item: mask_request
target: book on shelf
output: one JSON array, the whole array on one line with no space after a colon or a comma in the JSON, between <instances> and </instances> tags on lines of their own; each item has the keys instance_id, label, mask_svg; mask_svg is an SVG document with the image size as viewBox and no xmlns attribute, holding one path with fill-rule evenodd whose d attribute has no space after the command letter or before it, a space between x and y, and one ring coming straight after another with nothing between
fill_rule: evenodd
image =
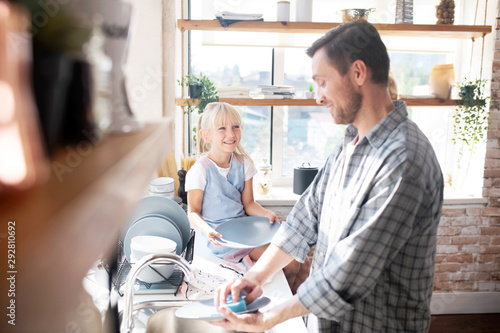
<instances>
[{"instance_id":1,"label":"book on shelf","mask_svg":"<svg viewBox=\"0 0 500 333\"><path fill-rule=\"evenodd\" d=\"M220 11L216 13L216 17L219 17L225 20L261 20L263 16L263 14L255 14L249 13L251 14L245 13L239 13L227 11Z\"/></svg>"},{"instance_id":2,"label":"book on shelf","mask_svg":"<svg viewBox=\"0 0 500 333\"><path fill-rule=\"evenodd\" d=\"M253 99L291 99L295 96L292 94L272 94L258 93L254 93L250 95Z\"/></svg>"},{"instance_id":3,"label":"book on shelf","mask_svg":"<svg viewBox=\"0 0 500 333\"><path fill-rule=\"evenodd\" d=\"M295 87L291 86L281 85L258 85L255 89L254 91L260 93L267 93L265 94L274 93L294 93L295 91Z\"/></svg>"}]
</instances>

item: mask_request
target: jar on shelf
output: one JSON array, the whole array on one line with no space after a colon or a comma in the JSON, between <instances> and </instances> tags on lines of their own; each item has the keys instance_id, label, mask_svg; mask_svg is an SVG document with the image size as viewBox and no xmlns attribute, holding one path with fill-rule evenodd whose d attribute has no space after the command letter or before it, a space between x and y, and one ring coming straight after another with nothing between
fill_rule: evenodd
<instances>
[{"instance_id":1,"label":"jar on shelf","mask_svg":"<svg viewBox=\"0 0 500 333\"><path fill-rule=\"evenodd\" d=\"M454 22L454 17L455 5L454 0L441 0L439 4L439 5L436 6L436 14L437 20L436 24L453 24Z\"/></svg>"},{"instance_id":2,"label":"jar on shelf","mask_svg":"<svg viewBox=\"0 0 500 333\"><path fill-rule=\"evenodd\" d=\"M255 188L257 193L265 196L270 195L270 191L272 187L272 181L271 177L272 173L272 169L271 165L267 161L267 159L263 159L261 164L257 166L258 172L255 178Z\"/></svg>"}]
</instances>

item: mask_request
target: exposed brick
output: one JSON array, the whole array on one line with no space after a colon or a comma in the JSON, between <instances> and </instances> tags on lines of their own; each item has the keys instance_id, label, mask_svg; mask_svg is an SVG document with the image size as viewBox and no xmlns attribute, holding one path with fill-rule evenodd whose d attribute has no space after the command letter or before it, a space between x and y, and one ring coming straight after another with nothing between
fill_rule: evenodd
<instances>
[{"instance_id":1,"label":"exposed brick","mask_svg":"<svg viewBox=\"0 0 500 333\"><path fill-rule=\"evenodd\" d=\"M482 246L482 253L491 254L500 254L500 246L490 245L492 246Z\"/></svg>"},{"instance_id":2,"label":"exposed brick","mask_svg":"<svg viewBox=\"0 0 500 333\"><path fill-rule=\"evenodd\" d=\"M458 227L438 227L437 234L439 236L451 236L460 235L462 228Z\"/></svg>"},{"instance_id":3,"label":"exposed brick","mask_svg":"<svg viewBox=\"0 0 500 333\"><path fill-rule=\"evenodd\" d=\"M500 208L485 207L483 211L483 214L487 216L500 216Z\"/></svg>"},{"instance_id":4,"label":"exposed brick","mask_svg":"<svg viewBox=\"0 0 500 333\"><path fill-rule=\"evenodd\" d=\"M486 159L485 160L485 167L487 168L494 169L498 169L500 166L500 159L488 158ZM488 131L488 138L492 138L493 137L498 139L500 136L500 130L498 131Z\"/></svg>"},{"instance_id":5,"label":"exposed brick","mask_svg":"<svg viewBox=\"0 0 500 333\"><path fill-rule=\"evenodd\" d=\"M437 273L450 272L458 272L460 269L460 265L455 263L442 263L444 264L436 265L436 271Z\"/></svg>"},{"instance_id":6,"label":"exposed brick","mask_svg":"<svg viewBox=\"0 0 500 333\"><path fill-rule=\"evenodd\" d=\"M496 226L490 226L488 227L481 227L481 234L484 235L500 235L500 227Z\"/></svg>"},{"instance_id":7,"label":"exposed brick","mask_svg":"<svg viewBox=\"0 0 500 333\"><path fill-rule=\"evenodd\" d=\"M500 227L500 217L492 216L494 217L489 217L490 226L491 225L499 225Z\"/></svg>"},{"instance_id":8,"label":"exposed brick","mask_svg":"<svg viewBox=\"0 0 500 333\"><path fill-rule=\"evenodd\" d=\"M499 264L497 263L480 263L479 265L478 263L476 268L478 272L495 272L499 270Z\"/></svg>"},{"instance_id":9,"label":"exposed brick","mask_svg":"<svg viewBox=\"0 0 500 333\"><path fill-rule=\"evenodd\" d=\"M477 262L480 263L489 263L494 261L495 255L493 254L479 254L476 259Z\"/></svg>"},{"instance_id":10,"label":"exposed brick","mask_svg":"<svg viewBox=\"0 0 500 333\"><path fill-rule=\"evenodd\" d=\"M491 237L491 241L490 244L493 245L500 245L500 236L494 236L496 237Z\"/></svg>"},{"instance_id":11,"label":"exposed brick","mask_svg":"<svg viewBox=\"0 0 500 333\"><path fill-rule=\"evenodd\" d=\"M480 235L481 233L481 227L477 226L471 226L467 227L463 227L461 230L461 235Z\"/></svg>"},{"instance_id":12,"label":"exposed brick","mask_svg":"<svg viewBox=\"0 0 500 333\"><path fill-rule=\"evenodd\" d=\"M435 282L434 286L434 290L439 291L453 291L457 290L457 284L454 282L442 281L444 282Z\"/></svg>"},{"instance_id":13,"label":"exposed brick","mask_svg":"<svg viewBox=\"0 0 500 333\"><path fill-rule=\"evenodd\" d=\"M450 218L451 226L461 226L466 225L466 217L464 216L460 216L462 217L456 217Z\"/></svg>"},{"instance_id":14,"label":"exposed brick","mask_svg":"<svg viewBox=\"0 0 500 333\"><path fill-rule=\"evenodd\" d=\"M450 281L472 281L476 280L476 276L478 274L475 272L465 272L461 271L463 272L450 272L449 277Z\"/></svg>"},{"instance_id":15,"label":"exposed brick","mask_svg":"<svg viewBox=\"0 0 500 333\"><path fill-rule=\"evenodd\" d=\"M478 290L481 291L493 291L495 288L495 282L479 282L478 285Z\"/></svg>"},{"instance_id":16,"label":"exposed brick","mask_svg":"<svg viewBox=\"0 0 500 333\"><path fill-rule=\"evenodd\" d=\"M454 218L442 217L440 218L439 227L446 226L451 226L453 219Z\"/></svg>"},{"instance_id":17,"label":"exposed brick","mask_svg":"<svg viewBox=\"0 0 500 333\"><path fill-rule=\"evenodd\" d=\"M451 243L451 237L447 236L437 236L436 244L439 245L450 245Z\"/></svg>"},{"instance_id":18,"label":"exposed brick","mask_svg":"<svg viewBox=\"0 0 500 333\"><path fill-rule=\"evenodd\" d=\"M472 254L447 254L446 257L446 262L451 263L470 263L473 261L473 257Z\"/></svg>"},{"instance_id":19,"label":"exposed brick","mask_svg":"<svg viewBox=\"0 0 500 333\"><path fill-rule=\"evenodd\" d=\"M446 255L436 255L435 262L436 260L436 264L440 264L440 263L444 262L445 258L446 260Z\"/></svg>"},{"instance_id":20,"label":"exposed brick","mask_svg":"<svg viewBox=\"0 0 500 333\"><path fill-rule=\"evenodd\" d=\"M434 276L434 281L449 281L449 273L447 272L437 272L437 266L436 268L436 272Z\"/></svg>"},{"instance_id":21,"label":"exposed brick","mask_svg":"<svg viewBox=\"0 0 500 333\"><path fill-rule=\"evenodd\" d=\"M459 217L465 215L466 210L464 209L466 208L444 208L442 211L442 216L445 217Z\"/></svg>"},{"instance_id":22,"label":"exposed brick","mask_svg":"<svg viewBox=\"0 0 500 333\"><path fill-rule=\"evenodd\" d=\"M461 247L461 251L464 253L481 253L481 249L479 245L464 245L462 246ZM449 245L452 246L454 245Z\"/></svg>"},{"instance_id":23,"label":"exposed brick","mask_svg":"<svg viewBox=\"0 0 500 333\"><path fill-rule=\"evenodd\" d=\"M467 291L474 291L474 281L458 281L456 284L456 290Z\"/></svg>"},{"instance_id":24,"label":"exposed brick","mask_svg":"<svg viewBox=\"0 0 500 333\"><path fill-rule=\"evenodd\" d=\"M487 208L494 209L500 207L500 198L496 197L490 197L489 198L487 194L486 197L488 197L488 205L489 207ZM484 214L486 215L486 211Z\"/></svg>"},{"instance_id":25,"label":"exposed brick","mask_svg":"<svg viewBox=\"0 0 500 333\"><path fill-rule=\"evenodd\" d=\"M454 245L437 245L437 253L457 253L458 251L458 246Z\"/></svg>"},{"instance_id":26,"label":"exposed brick","mask_svg":"<svg viewBox=\"0 0 500 333\"><path fill-rule=\"evenodd\" d=\"M491 281L492 279L492 274L489 272L478 272L476 275L475 279L478 281Z\"/></svg>"},{"instance_id":27,"label":"exposed brick","mask_svg":"<svg viewBox=\"0 0 500 333\"><path fill-rule=\"evenodd\" d=\"M496 217L491 217L481 216L482 224L483 225L487 226L491 225L491 219L495 218Z\"/></svg>"},{"instance_id":28,"label":"exposed brick","mask_svg":"<svg viewBox=\"0 0 500 333\"><path fill-rule=\"evenodd\" d=\"M483 211L483 207L469 207L471 208L466 208L466 215L469 216L479 216L481 215ZM499 152L499 158L500 156L500 150Z\"/></svg>"},{"instance_id":29,"label":"exposed brick","mask_svg":"<svg viewBox=\"0 0 500 333\"><path fill-rule=\"evenodd\" d=\"M491 237L489 236L480 236L479 243L481 245L490 245L491 243Z\"/></svg>"},{"instance_id":30,"label":"exposed brick","mask_svg":"<svg viewBox=\"0 0 500 333\"><path fill-rule=\"evenodd\" d=\"M500 197L500 188L496 188L492 187L493 188L489 188L487 192L488 196L499 197ZM497 168L496 165L495 168ZM499 161L500 163L500 160L498 160Z\"/></svg>"},{"instance_id":31,"label":"exposed brick","mask_svg":"<svg viewBox=\"0 0 500 333\"><path fill-rule=\"evenodd\" d=\"M477 236L470 236L468 237L462 236L460 237L453 237L451 240L451 244L454 245L475 244L479 244L479 237Z\"/></svg>"}]
</instances>

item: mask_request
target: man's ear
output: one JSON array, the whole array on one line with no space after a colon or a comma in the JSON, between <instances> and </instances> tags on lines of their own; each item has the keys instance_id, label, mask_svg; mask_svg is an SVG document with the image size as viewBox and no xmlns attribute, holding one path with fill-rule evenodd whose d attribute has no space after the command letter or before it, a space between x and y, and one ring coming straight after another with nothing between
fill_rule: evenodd
<instances>
[{"instance_id":1,"label":"man's ear","mask_svg":"<svg viewBox=\"0 0 500 333\"><path fill-rule=\"evenodd\" d=\"M360 86L362 86L366 81L368 77L368 69L364 61L360 60L355 60L351 65L352 77L355 83L356 83Z\"/></svg>"}]
</instances>

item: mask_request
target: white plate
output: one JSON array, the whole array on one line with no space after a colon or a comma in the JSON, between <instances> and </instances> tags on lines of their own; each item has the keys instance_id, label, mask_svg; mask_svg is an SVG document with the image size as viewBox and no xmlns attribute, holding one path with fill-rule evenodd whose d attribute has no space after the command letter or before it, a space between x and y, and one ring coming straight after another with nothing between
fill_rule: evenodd
<instances>
[{"instance_id":1,"label":"white plate","mask_svg":"<svg viewBox=\"0 0 500 333\"><path fill-rule=\"evenodd\" d=\"M176 310L175 315L180 318L201 320L208 321L219 321L224 319L223 315L215 309L213 299L214 298L192 303ZM264 296L258 298L253 302L247 306L247 311L238 313L240 314L254 312L267 305L270 303L270 299Z\"/></svg>"},{"instance_id":2,"label":"white plate","mask_svg":"<svg viewBox=\"0 0 500 333\"><path fill-rule=\"evenodd\" d=\"M161 216L153 215L155 216L146 216L140 219L129 228L123 240L124 252L128 261L130 262L131 249L130 244L133 237L145 235L164 237L172 240L177 243L176 255L180 255L183 250L183 244L179 229L177 227L171 220Z\"/></svg>"},{"instance_id":3,"label":"white plate","mask_svg":"<svg viewBox=\"0 0 500 333\"><path fill-rule=\"evenodd\" d=\"M161 215L173 221L181 232L181 234L183 249L186 247L190 237L190 224L186 214L179 204L169 198L158 196L147 196L138 200L136 206L127 223L124 227L124 232L140 219L145 216L153 214Z\"/></svg>"},{"instance_id":4,"label":"white plate","mask_svg":"<svg viewBox=\"0 0 500 333\"><path fill-rule=\"evenodd\" d=\"M245 217L237 218L227 221L214 229L222 235L222 239L217 240L223 245L232 248L253 248L268 244L269 244L272 238L277 231L280 225L277 221L270 225L269 219L264 217L247 216Z\"/></svg>"}]
</instances>

